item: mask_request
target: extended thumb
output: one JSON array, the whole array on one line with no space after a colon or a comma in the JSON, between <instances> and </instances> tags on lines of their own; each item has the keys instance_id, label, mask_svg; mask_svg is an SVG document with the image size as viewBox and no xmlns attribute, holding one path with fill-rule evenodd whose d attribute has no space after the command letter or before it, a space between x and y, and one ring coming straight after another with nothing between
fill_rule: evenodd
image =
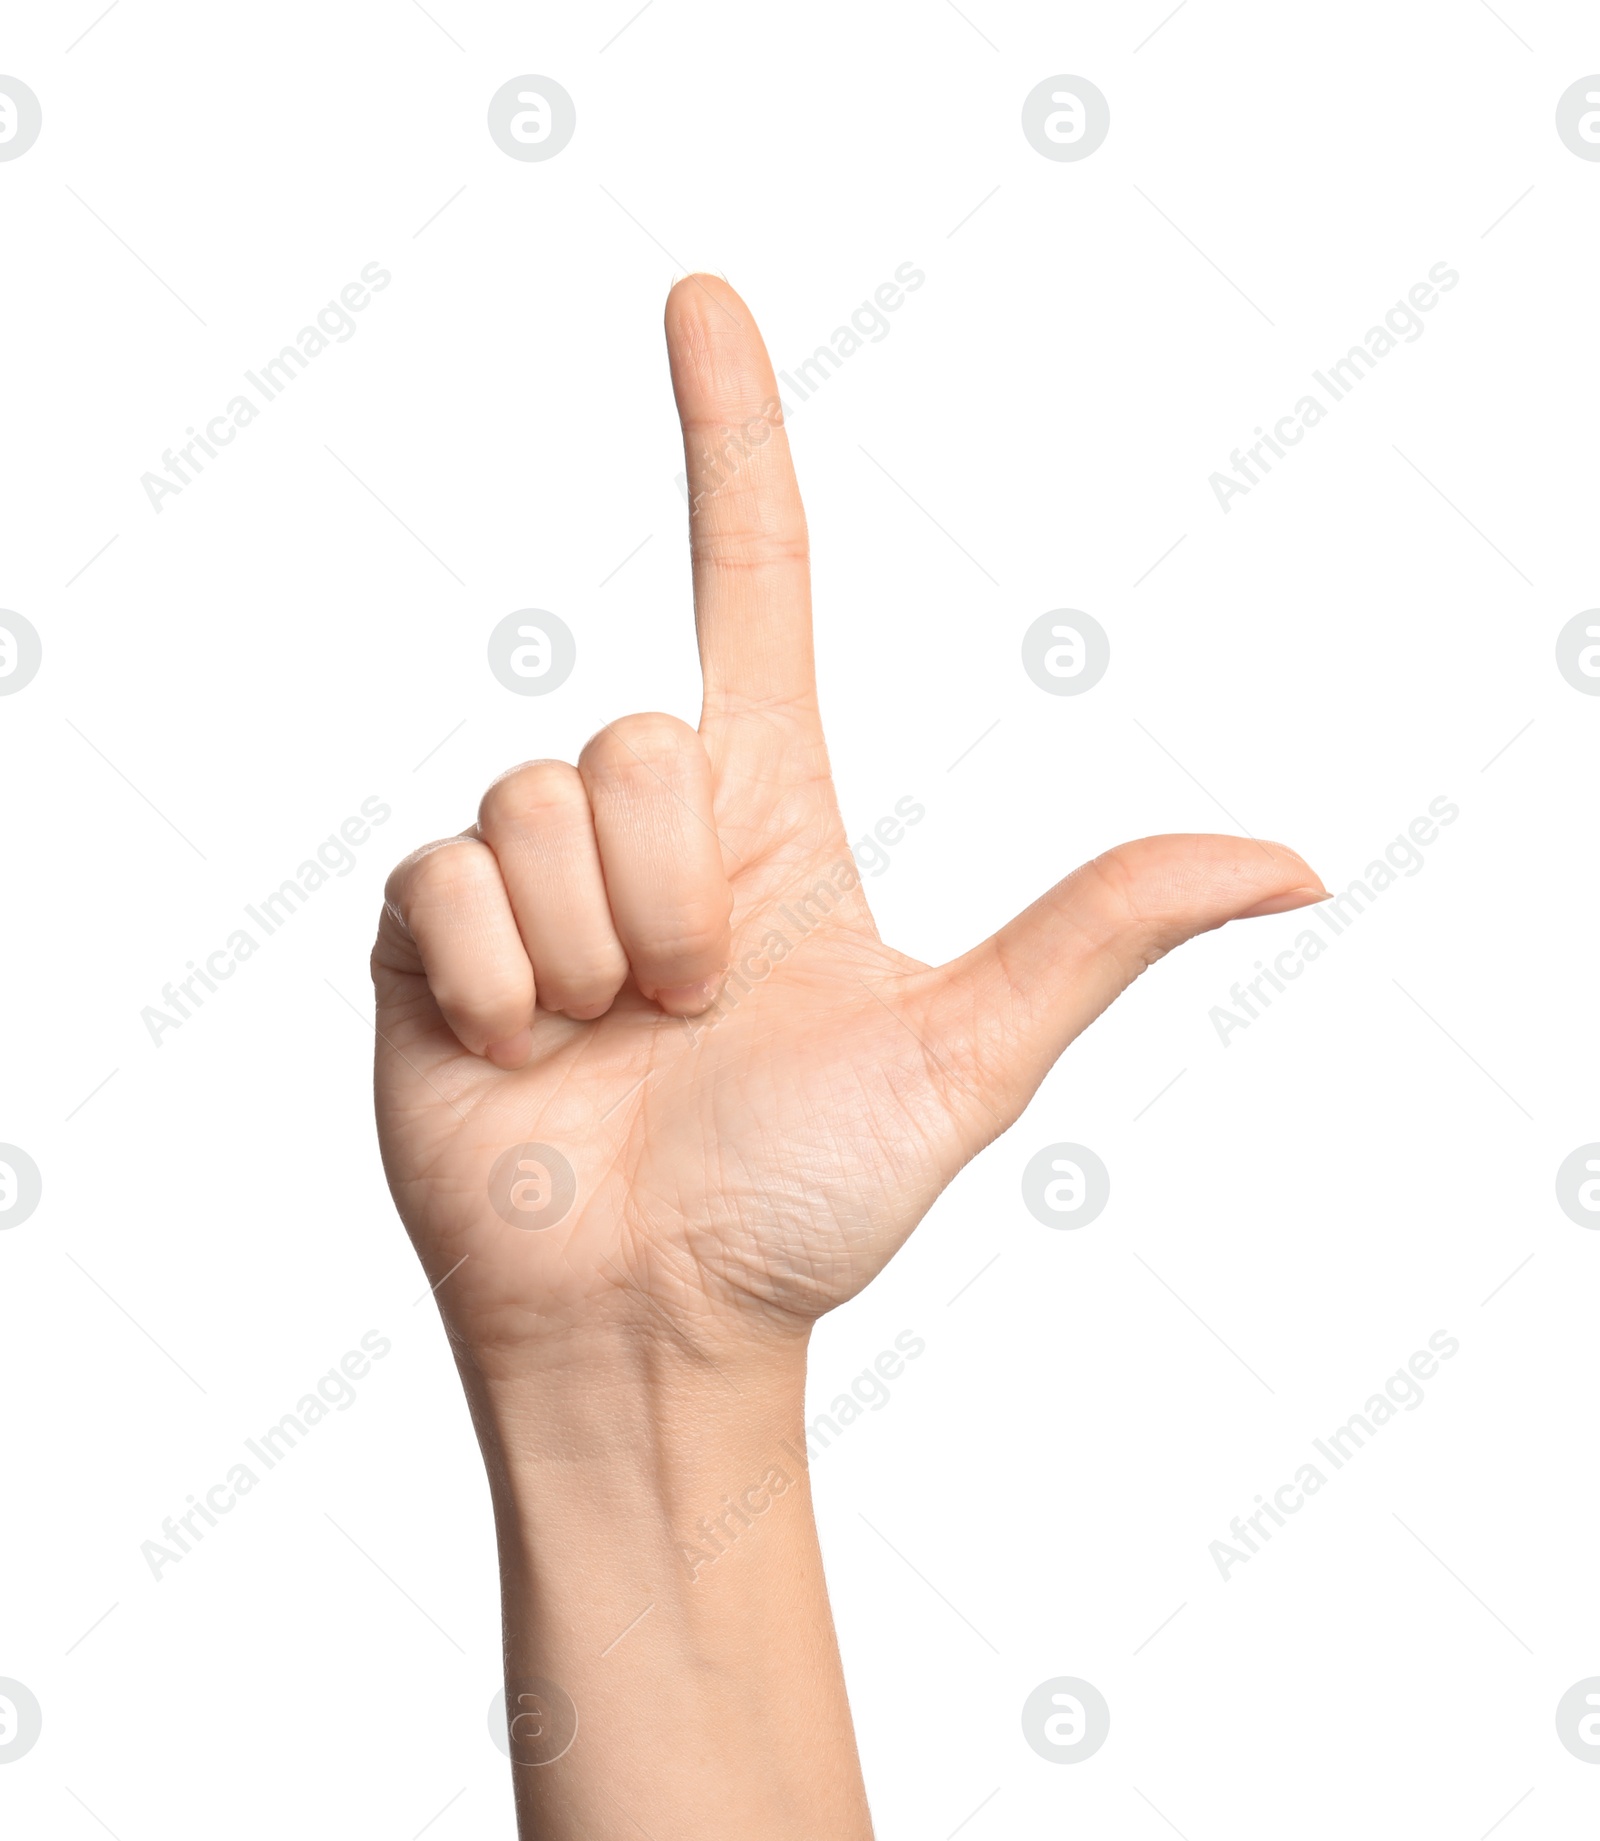
<instances>
[{"instance_id":1,"label":"extended thumb","mask_svg":"<svg viewBox=\"0 0 1600 1841\"><path fill-rule=\"evenodd\" d=\"M990 1104L1018 1112L1064 1049L1148 966L1183 941L1233 920L1287 911L1326 898L1321 880L1299 855L1282 845L1220 835L1169 835L1119 845L1075 871L980 946L943 968L927 1022L950 1047L986 1045L978 1061Z\"/></svg>"}]
</instances>

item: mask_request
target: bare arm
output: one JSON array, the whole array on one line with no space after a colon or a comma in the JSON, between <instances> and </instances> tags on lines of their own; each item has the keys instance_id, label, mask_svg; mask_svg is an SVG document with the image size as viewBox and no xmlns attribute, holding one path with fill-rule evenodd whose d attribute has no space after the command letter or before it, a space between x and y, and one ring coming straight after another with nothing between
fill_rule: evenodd
<instances>
[{"instance_id":1,"label":"bare arm","mask_svg":"<svg viewBox=\"0 0 1600 1841\"><path fill-rule=\"evenodd\" d=\"M468 1383L493 1485L501 1558L512 1760L522 1832L555 1841L612 1835L812 1837L864 1841L871 1833L817 1543L803 1448L803 1343L715 1367L668 1339L586 1351L570 1367L511 1388Z\"/></svg>"}]
</instances>

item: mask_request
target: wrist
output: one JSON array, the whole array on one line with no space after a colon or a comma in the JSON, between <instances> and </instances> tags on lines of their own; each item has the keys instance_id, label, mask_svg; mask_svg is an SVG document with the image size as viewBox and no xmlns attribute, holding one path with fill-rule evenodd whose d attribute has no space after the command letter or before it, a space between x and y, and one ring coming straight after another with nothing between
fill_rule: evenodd
<instances>
[{"instance_id":1,"label":"wrist","mask_svg":"<svg viewBox=\"0 0 1600 1841\"><path fill-rule=\"evenodd\" d=\"M736 1832L735 1815L775 1841L823 1834L844 1841L869 1834L818 1550L804 1452L804 1341L695 1351L674 1337L587 1342L511 1375L460 1362L494 1494L504 1600L508 1706L533 1710L509 1735L520 1809L531 1833L557 1804L594 1822L594 1833L632 1832L617 1812L661 1835ZM793 1729L797 1693L806 1707L803 1740ZM592 1785L597 1757L608 1767Z\"/></svg>"},{"instance_id":2,"label":"wrist","mask_svg":"<svg viewBox=\"0 0 1600 1841\"><path fill-rule=\"evenodd\" d=\"M770 1341L689 1339L663 1327L658 1331L609 1330L559 1338L509 1363L457 1347L457 1364L495 1488L509 1490L514 1508L529 1488L558 1488L564 1475L579 1479L618 1464L667 1490L677 1481L690 1479L765 1440L791 1437L802 1428L808 1333Z\"/></svg>"},{"instance_id":3,"label":"wrist","mask_svg":"<svg viewBox=\"0 0 1600 1841\"><path fill-rule=\"evenodd\" d=\"M582 1344L515 1374L489 1376L467 1361L461 1370L488 1471L503 1568L550 1591L581 1575L594 1623L581 1634L597 1650L634 1614L638 1587L690 1627L715 1614L735 1614L744 1590L760 1591L765 1570L795 1564L795 1548L815 1548L804 1435L805 1342L690 1350L676 1338L621 1336ZM708 1593L704 1581L715 1572L719 1583Z\"/></svg>"}]
</instances>

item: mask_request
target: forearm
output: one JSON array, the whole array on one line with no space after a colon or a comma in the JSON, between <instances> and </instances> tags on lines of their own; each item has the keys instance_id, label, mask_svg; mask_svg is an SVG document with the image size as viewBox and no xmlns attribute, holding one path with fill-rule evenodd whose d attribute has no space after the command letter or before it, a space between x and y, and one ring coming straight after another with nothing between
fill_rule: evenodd
<instances>
[{"instance_id":1,"label":"forearm","mask_svg":"<svg viewBox=\"0 0 1600 1841\"><path fill-rule=\"evenodd\" d=\"M486 1379L475 1367L463 1369L494 1492L502 1575L508 1706L520 1833L547 1841L653 1836L653 1841L709 1841L760 1834L764 1841L869 1841L871 1834L816 1536L803 1443L804 1345L755 1358L705 1358L631 1338L552 1361L535 1377Z\"/></svg>"}]
</instances>

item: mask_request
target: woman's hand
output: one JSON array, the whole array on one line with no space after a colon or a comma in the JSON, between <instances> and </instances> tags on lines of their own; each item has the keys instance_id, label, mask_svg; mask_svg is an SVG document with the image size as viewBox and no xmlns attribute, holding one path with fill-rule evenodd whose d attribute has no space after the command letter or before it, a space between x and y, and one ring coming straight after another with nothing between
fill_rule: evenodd
<instances>
[{"instance_id":1,"label":"woman's hand","mask_svg":"<svg viewBox=\"0 0 1600 1841\"><path fill-rule=\"evenodd\" d=\"M813 672L805 523L766 352L744 302L718 278L680 281L667 303L667 342L686 447L697 624L705 691L700 730L662 713L619 717L590 741L577 765L541 760L512 769L486 792L471 830L417 852L394 872L372 962L378 995L377 1111L388 1179L431 1281L452 1334L486 1367L513 1368L541 1345L603 1328L671 1329L707 1342L797 1335L872 1279L962 1165L1015 1120L1062 1049L1149 963L1195 932L1320 898L1319 878L1289 849L1221 836L1169 836L1121 846L1072 874L994 937L950 965L929 969L880 941L853 865L829 772ZM525 1171L496 1167L519 1144L552 1149Z\"/></svg>"},{"instance_id":2,"label":"woman's hand","mask_svg":"<svg viewBox=\"0 0 1600 1841\"><path fill-rule=\"evenodd\" d=\"M768 358L743 301L715 277L693 276L673 289L666 332L687 457L696 615L705 695L699 731L663 714L619 718L590 741L577 766L542 760L514 769L488 789L473 828L409 857L392 875L376 947L378 1128L389 1181L446 1321L486 1457L501 1546L511 1753L523 1833L552 1841L628 1836L863 1841L870 1829L812 1520L803 1446L804 1349L811 1322L870 1282L963 1164L1015 1120L1060 1052L1146 965L1195 932L1320 899L1319 879L1287 848L1227 837L1164 837L1122 846L1073 873L986 943L945 967L921 966L880 941L853 865L831 781L813 673L805 526Z\"/></svg>"}]
</instances>

